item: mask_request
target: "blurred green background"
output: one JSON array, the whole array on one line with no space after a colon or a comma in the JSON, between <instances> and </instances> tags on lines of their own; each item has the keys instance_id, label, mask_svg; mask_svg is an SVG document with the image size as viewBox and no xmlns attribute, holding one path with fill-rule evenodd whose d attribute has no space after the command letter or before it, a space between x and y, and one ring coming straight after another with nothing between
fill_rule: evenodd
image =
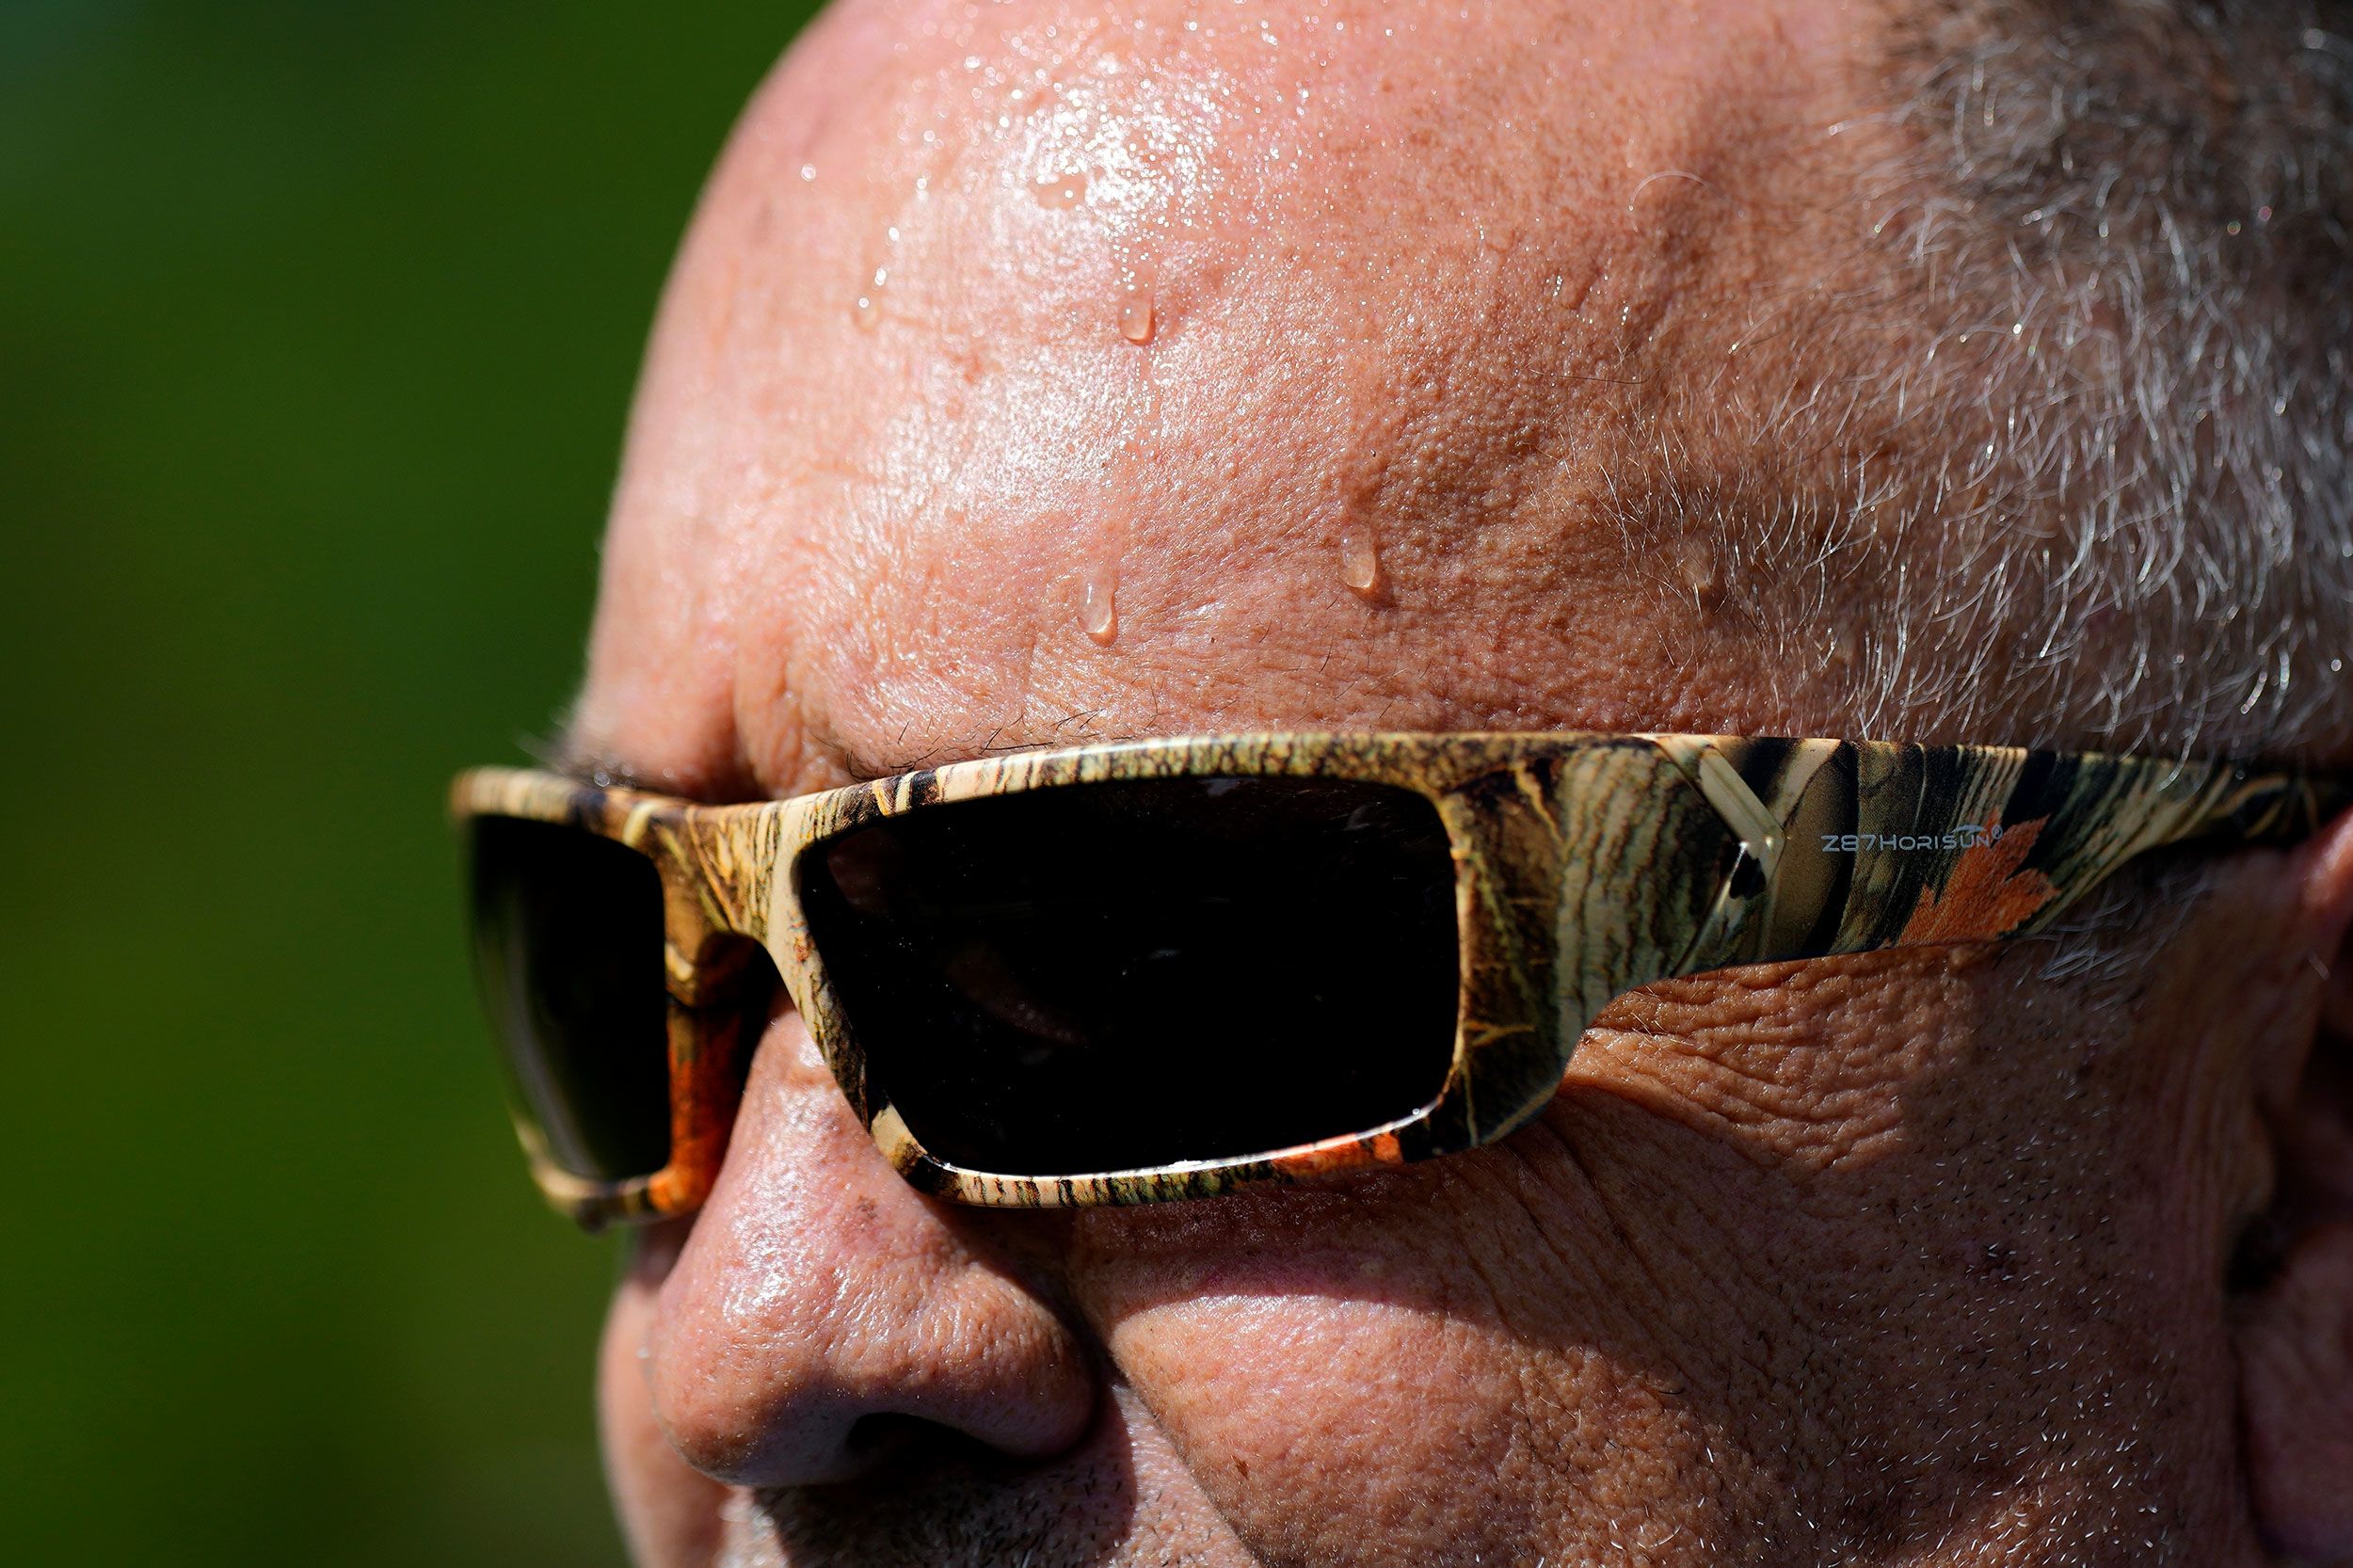
<instances>
[{"instance_id":1,"label":"blurred green background","mask_svg":"<svg viewBox=\"0 0 2353 1568\"><path fill-rule=\"evenodd\" d=\"M0 1116L16 1177L0 1224L0 1560L10 1563L608 1564L621 1555L596 1465L588 1371L615 1244L585 1240L539 1206L512 1144L470 988L442 794L449 774L547 731L574 682L628 393L668 256L733 115L810 8L800 4L0 1L0 784L8 826L0 856Z\"/></svg>"}]
</instances>

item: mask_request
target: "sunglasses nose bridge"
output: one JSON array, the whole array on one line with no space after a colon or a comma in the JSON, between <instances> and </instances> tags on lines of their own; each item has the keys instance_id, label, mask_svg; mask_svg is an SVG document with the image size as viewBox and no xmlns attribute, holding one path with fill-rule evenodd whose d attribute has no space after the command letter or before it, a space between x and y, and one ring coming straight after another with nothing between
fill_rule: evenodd
<instances>
[{"instance_id":1,"label":"sunglasses nose bridge","mask_svg":"<svg viewBox=\"0 0 2353 1568\"><path fill-rule=\"evenodd\" d=\"M792 996L765 941L771 921L768 876L764 872L776 825L768 814L739 809L684 807L648 815L620 835L652 860L662 882L664 980L671 1124L671 1160L647 1185L653 1214L691 1212L706 1198L724 1159L749 1066L779 991Z\"/></svg>"}]
</instances>

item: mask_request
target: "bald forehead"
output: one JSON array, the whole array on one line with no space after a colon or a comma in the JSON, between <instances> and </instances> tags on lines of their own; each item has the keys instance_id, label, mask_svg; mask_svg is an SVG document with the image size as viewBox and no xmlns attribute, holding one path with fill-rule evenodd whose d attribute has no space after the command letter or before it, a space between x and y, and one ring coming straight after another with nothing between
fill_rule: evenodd
<instances>
[{"instance_id":1,"label":"bald forehead","mask_svg":"<svg viewBox=\"0 0 2353 1568\"><path fill-rule=\"evenodd\" d=\"M711 184L666 296L630 435L578 731L583 745L681 789L770 793L994 745L1241 725L1631 727L1738 720L1737 656L1707 626L1708 568L1629 526L1624 506L1699 384L1789 375L1769 338L1737 360L1741 325L1830 266L1801 218L1842 199L1849 178L1825 128L1851 110L1855 21L1833 7L1641 6L1336 7L847 5L818 24L757 97Z\"/></svg>"}]
</instances>

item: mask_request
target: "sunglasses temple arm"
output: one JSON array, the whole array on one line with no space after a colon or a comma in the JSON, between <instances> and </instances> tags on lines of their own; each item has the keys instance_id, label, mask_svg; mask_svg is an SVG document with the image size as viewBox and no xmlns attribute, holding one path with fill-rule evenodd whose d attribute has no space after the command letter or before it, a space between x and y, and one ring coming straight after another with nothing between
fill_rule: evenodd
<instances>
[{"instance_id":1,"label":"sunglasses temple arm","mask_svg":"<svg viewBox=\"0 0 2353 1568\"><path fill-rule=\"evenodd\" d=\"M1740 840L1743 849L1676 973L1904 946L1992 941L2041 931L2124 864L2152 850L2192 842L2291 843L2308 836L2353 801L2353 784L2295 772L2257 772L2227 764L2185 764L2089 755L2073 759L2062 784L1994 797L1970 786L1973 771L2005 780L2017 772L2015 752L1953 747L1939 753L1888 746L1880 750L1934 756L1944 774L1918 767L1897 776L1939 786L1875 795L1860 809L1849 772L1821 768L1786 814L1808 827L1792 833L1718 751L1686 770Z\"/></svg>"}]
</instances>

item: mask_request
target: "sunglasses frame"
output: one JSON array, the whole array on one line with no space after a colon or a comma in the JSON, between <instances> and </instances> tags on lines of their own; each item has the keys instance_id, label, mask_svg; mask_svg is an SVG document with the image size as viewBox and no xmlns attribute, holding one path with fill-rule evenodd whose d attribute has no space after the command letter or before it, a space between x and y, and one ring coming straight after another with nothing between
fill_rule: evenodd
<instances>
[{"instance_id":1,"label":"sunglasses frame","mask_svg":"<svg viewBox=\"0 0 2353 1568\"><path fill-rule=\"evenodd\" d=\"M1116 1205L1206 1197L1252 1181L1291 1182L1465 1150L1501 1139L1540 1112L1558 1088L1584 1026L1615 997L1658 980L1748 964L1904 946L1993 941L2034 933L2135 855L2192 840L2292 842L2353 800L2348 780L2240 763L1844 741L1582 734L1262 734L1145 740L989 757L776 802L712 806L528 770L476 768L456 780L452 814L564 824L631 847L653 860L664 889L672 1140L670 1162L649 1176L593 1181L556 1165L536 1126L518 1109L516 1126L543 1194L587 1227L688 1213L707 1197L723 1160L747 1057L744 939L764 949L842 1092L887 1160L920 1192L990 1208ZM1453 851L1461 984L1452 1059L1439 1096L1416 1112L1362 1132L1244 1157L1048 1177L968 1171L933 1157L890 1105L869 1095L864 1053L812 944L792 870L805 849L877 819L975 798L1111 780L1224 776L1308 776L1390 784L1433 801Z\"/></svg>"}]
</instances>

